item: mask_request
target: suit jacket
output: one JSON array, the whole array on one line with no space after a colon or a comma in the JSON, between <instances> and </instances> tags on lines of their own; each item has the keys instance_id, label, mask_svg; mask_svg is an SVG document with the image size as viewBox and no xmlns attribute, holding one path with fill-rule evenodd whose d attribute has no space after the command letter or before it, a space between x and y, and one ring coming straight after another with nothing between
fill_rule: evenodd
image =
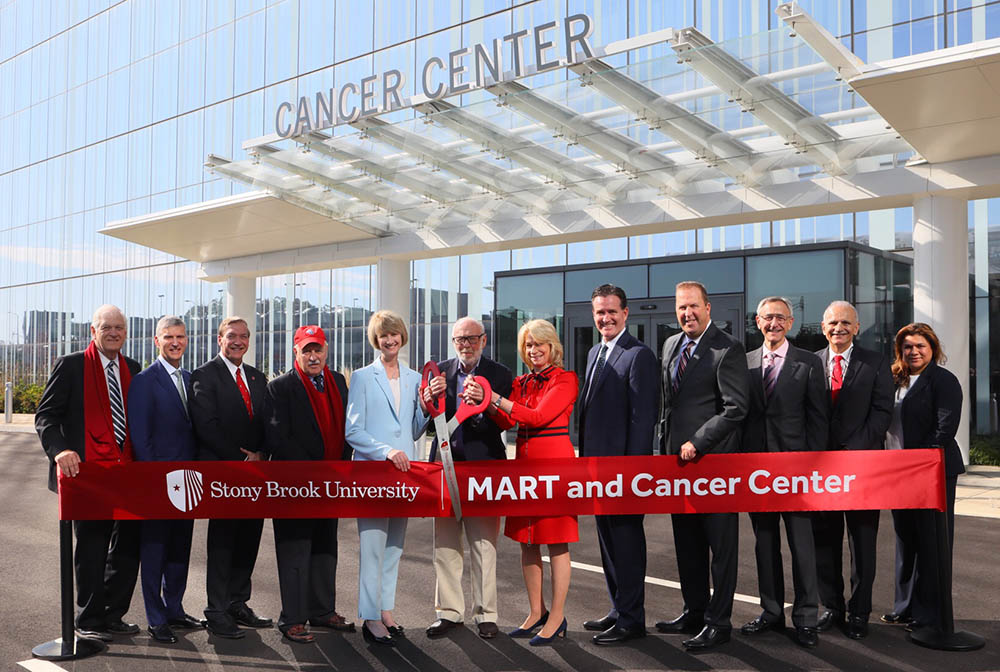
<instances>
[{"instance_id":1,"label":"suit jacket","mask_svg":"<svg viewBox=\"0 0 1000 672\"><path fill-rule=\"evenodd\" d=\"M854 345L836 404L830 402L829 437L827 449L870 450L884 448L885 435L891 422L894 403L894 387L888 360L880 354ZM824 377L829 395L830 386L829 347L816 352L824 366Z\"/></svg>"},{"instance_id":2,"label":"suit jacket","mask_svg":"<svg viewBox=\"0 0 1000 672\"><path fill-rule=\"evenodd\" d=\"M158 359L149 367L134 377L131 382L128 395L128 423L135 459L141 461L178 461L193 460L197 458L197 446L193 428L188 412L181 399L174 381ZM187 397L191 397L190 372L182 371Z\"/></svg>"},{"instance_id":3,"label":"suit jacket","mask_svg":"<svg viewBox=\"0 0 1000 672\"><path fill-rule=\"evenodd\" d=\"M57 489L57 478L54 457L65 450L75 450L79 455L81 460L85 460L83 381L84 361L84 351L78 351L57 359L44 390L35 414L35 429L39 436L43 449L50 459L48 486L54 493ZM134 376L142 369L139 363L126 356L125 360L130 372Z\"/></svg>"},{"instance_id":4,"label":"suit jacket","mask_svg":"<svg viewBox=\"0 0 1000 672\"><path fill-rule=\"evenodd\" d=\"M955 476L965 472L962 456L955 437L959 426L963 399L961 387L956 375L932 362L920 375L901 403L901 415L904 448L917 448L940 447L944 450L946 476Z\"/></svg>"},{"instance_id":5,"label":"suit jacket","mask_svg":"<svg viewBox=\"0 0 1000 672\"><path fill-rule=\"evenodd\" d=\"M746 355L750 376L750 409L744 426L743 452L780 452L822 450L826 448L829 440L829 400L826 389L823 364L815 354L790 345L770 399L765 401L761 366L764 345Z\"/></svg>"},{"instance_id":6,"label":"suit jacket","mask_svg":"<svg viewBox=\"0 0 1000 672\"><path fill-rule=\"evenodd\" d=\"M251 421L237 385L226 364L219 355L197 369L191 375L191 395L189 399L189 408L198 444L200 460L243 460L247 457L239 448L254 452L269 453L265 434L270 415L270 403L267 391L267 380L264 373L243 362L245 381L250 393L253 416Z\"/></svg>"},{"instance_id":7,"label":"suit jacket","mask_svg":"<svg viewBox=\"0 0 1000 672\"><path fill-rule=\"evenodd\" d=\"M269 382L267 387L272 414L267 427L268 444L272 451L272 458L276 460L323 460L325 455L325 447L322 435L306 389L297 371L293 369ZM342 402L345 419L348 402L348 390L345 378L340 372L331 371ZM350 449L345 439L341 459L350 459Z\"/></svg>"},{"instance_id":8,"label":"suit jacket","mask_svg":"<svg viewBox=\"0 0 1000 672\"><path fill-rule=\"evenodd\" d=\"M663 397L663 448L665 454L679 454L681 445L690 440L699 454L740 452L740 428L748 410L749 382L745 354L739 341L710 323L692 354L683 376L676 396L672 392L673 365L683 338L683 333L674 335L664 343L662 365Z\"/></svg>"},{"instance_id":9,"label":"suit jacket","mask_svg":"<svg viewBox=\"0 0 1000 672\"><path fill-rule=\"evenodd\" d=\"M417 394L422 375L400 363L400 406L397 412L386 372L379 356L373 363L354 372L351 381L352 392L349 398L346 415L346 437L354 452L353 460L384 461L390 450L400 449L411 459L415 458L414 441L423 433L427 423L427 417L420 408Z\"/></svg>"},{"instance_id":10,"label":"suit jacket","mask_svg":"<svg viewBox=\"0 0 1000 672\"><path fill-rule=\"evenodd\" d=\"M639 455L653 454L655 428L659 407L656 357L650 348L626 331L621 334L615 347L610 353L598 379L592 380L595 366L601 347L600 342L589 351L586 377L578 407L580 412L579 453L581 457ZM592 408L594 412L588 425L588 414Z\"/></svg>"},{"instance_id":11,"label":"suit jacket","mask_svg":"<svg viewBox=\"0 0 1000 672\"><path fill-rule=\"evenodd\" d=\"M502 429L485 412L467 419L456 431L452 438L451 447L454 461L469 461L487 459L506 459L506 446L501 436ZM486 357L482 356L473 374L487 378L492 389L502 396L509 397L512 389L513 373L507 367ZM445 412L447 418L453 417L458 408L458 396L457 383L460 363L457 357L440 362L439 367L447 381ZM435 437L429 460L435 461L438 442Z\"/></svg>"}]
</instances>

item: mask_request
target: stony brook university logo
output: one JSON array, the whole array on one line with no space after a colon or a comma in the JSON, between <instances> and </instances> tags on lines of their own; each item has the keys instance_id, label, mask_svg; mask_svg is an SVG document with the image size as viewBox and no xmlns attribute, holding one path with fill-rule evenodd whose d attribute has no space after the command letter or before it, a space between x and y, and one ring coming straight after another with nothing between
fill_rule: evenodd
<instances>
[{"instance_id":1,"label":"stony brook university logo","mask_svg":"<svg viewBox=\"0 0 1000 672\"><path fill-rule=\"evenodd\" d=\"M172 471L166 474L167 493L171 504L181 512L187 512L193 510L201 502L203 495L202 474L196 470L184 469Z\"/></svg>"}]
</instances>

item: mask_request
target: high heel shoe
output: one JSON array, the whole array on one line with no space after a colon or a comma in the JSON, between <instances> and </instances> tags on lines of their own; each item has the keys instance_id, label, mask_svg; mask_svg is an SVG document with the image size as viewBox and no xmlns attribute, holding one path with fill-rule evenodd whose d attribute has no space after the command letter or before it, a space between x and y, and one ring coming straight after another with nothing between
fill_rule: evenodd
<instances>
[{"instance_id":1,"label":"high heel shoe","mask_svg":"<svg viewBox=\"0 0 1000 672\"><path fill-rule=\"evenodd\" d=\"M404 637L404 626L396 624L392 626L386 625L386 628L390 636L395 637Z\"/></svg>"},{"instance_id":2,"label":"high heel shoe","mask_svg":"<svg viewBox=\"0 0 1000 672\"><path fill-rule=\"evenodd\" d=\"M565 617L560 626L552 636L548 637L543 637L540 635L536 635L529 641L529 645L533 646L537 646L551 644L556 638L565 637L567 629L567 621Z\"/></svg>"},{"instance_id":3,"label":"high heel shoe","mask_svg":"<svg viewBox=\"0 0 1000 672\"><path fill-rule=\"evenodd\" d=\"M549 614L547 610L538 621L526 628L517 628L507 633L510 638L527 638L532 636L532 631L544 625L547 621Z\"/></svg>"},{"instance_id":4,"label":"high heel shoe","mask_svg":"<svg viewBox=\"0 0 1000 672\"><path fill-rule=\"evenodd\" d=\"M395 643L390 635L382 636L375 636L368 627L365 621L362 626L362 632L364 641L371 643L375 643L388 646L395 646Z\"/></svg>"}]
</instances>

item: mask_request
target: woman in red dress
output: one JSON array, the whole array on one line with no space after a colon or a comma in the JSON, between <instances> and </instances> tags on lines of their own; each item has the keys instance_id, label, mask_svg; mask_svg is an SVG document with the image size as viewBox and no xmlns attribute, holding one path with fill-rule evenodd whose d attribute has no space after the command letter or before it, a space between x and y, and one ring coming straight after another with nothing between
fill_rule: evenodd
<instances>
[{"instance_id":1,"label":"woman in red dress","mask_svg":"<svg viewBox=\"0 0 1000 672\"><path fill-rule=\"evenodd\" d=\"M510 399L506 399L494 392L489 412L500 427L506 429L518 424L516 455L518 459L573 457L574 451L568 432L569 421L578 392L578 382L575 373L561 369L563 349L555 328L545 320L530 320L518 333L518 349L522 359L533 372L515 378ZM521 565L529 600L530 611L520 627L509 634L514 637L528 637L538 626L543 629L529 641L531 645L547 644L566 633L564 609L570 581L570 556L568 543L579 541L576 516L542 516L538 517L507 517L504 534L521 543ZM542 589L543 575L540 544L548 545L552 578L552 594L551 611L546 611Z\"/></svg>"}]
</instances>

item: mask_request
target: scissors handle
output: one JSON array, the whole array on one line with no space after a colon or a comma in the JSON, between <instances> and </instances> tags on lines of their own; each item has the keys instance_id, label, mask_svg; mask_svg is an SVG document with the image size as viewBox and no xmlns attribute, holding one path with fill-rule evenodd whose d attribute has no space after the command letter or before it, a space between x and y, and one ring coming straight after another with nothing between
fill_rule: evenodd
<instances>
[{"instance_id":1,"label":"scissors handle","mask_svg":"<svg viewBox=\"0 0 1000 672\"><path fill-rule=\"evenodd\" d=\"M484 395L482 401L478 404L474 405L468 404L462 399L452 420L457 425L468 418L483 412L489 406L492 395L492 390L489 382L484 376L476 376L472 379L483 388Z\"/></svg>"},{"instance_id":2,"label":"scissors handle","mask_svg":"<svg viewBox=\"0 0 1000 672\"><path fill-rule=\"evenodd\" d=\"M420 392L422 398L424 390L429 386L430 379L440 375L440 370L437 364L433 361L428 361L422 368ZM427 404L429 415L435 417L442 415L445 411L446 395L442 394L437 397L433 404Z\"/></svg>"}]
</instances>

